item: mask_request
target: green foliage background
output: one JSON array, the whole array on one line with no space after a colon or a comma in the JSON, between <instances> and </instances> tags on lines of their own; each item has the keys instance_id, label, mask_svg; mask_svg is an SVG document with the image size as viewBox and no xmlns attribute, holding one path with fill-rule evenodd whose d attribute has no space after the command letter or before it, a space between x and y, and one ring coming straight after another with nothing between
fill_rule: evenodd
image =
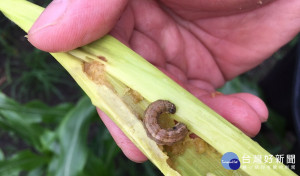
<instances>
[{"instance_id":1,"label":"green foliage background","mask_svg":"<svg viewBox=\"0 0 300 176\"><path fill-rule=\"evenodd\" d=\"M16 148L12 148L8 145L1 144L3 150L0 150L0 176L12 176L21 174L30 176L39 175L72 176L78 175L82 176L113 175L155 175L159 174L149 162L142 164L135 164L124 157L99 118L94 107L87 96L82 96L76 104L70 103L62 103L58 105L50 107L39 101L30 101L29 103L22 105L0 93L0 125L1 131L0 136L9 135L11 139L23 141L25 146L23 150L17 146L10 146Z\"/></svg>"}]
</instances>

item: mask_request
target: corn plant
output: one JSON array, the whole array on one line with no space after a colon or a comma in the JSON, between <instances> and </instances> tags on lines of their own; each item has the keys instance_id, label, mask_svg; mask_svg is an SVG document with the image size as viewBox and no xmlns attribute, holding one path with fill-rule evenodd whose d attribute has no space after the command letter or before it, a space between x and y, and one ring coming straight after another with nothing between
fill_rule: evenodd
<instances>
[{"instance_id":1,"label":"corn plant","mask_svg":"<svg viewBox=\"0 0 300 176\"><path fill-rule=\"evenodd\" d=\"M242 167L237 170L228 170L222 167L220 160L223 154L230 151L236 153L239 158L245 155L250 156L258 155L265 156L269 156L270 154L250 138L173 81L130 49L114 38L110 36L105 36L97 41L77 49L64 53L50 53L72 76L89 97L94 105L98 107L106 113L141 151L166 175L269 175L295 175L292 171L284 167L282 163L276 162L276 158L272 156L271 162L257 164L270 169L255 169L252 163L242 163L247 167ZM159 99L163 99L171 101L176 105L178 109L175 115L170 117L185 124L192 133L196 134L200 138L192 138L188 137L180 144L169 147L161 147L148 137L141 120L144 111L148 105ZM27 32L40 14L44 9L23 0L6 1L0 0L0 10L9 18Z\"/></svg>"}]
</instances>

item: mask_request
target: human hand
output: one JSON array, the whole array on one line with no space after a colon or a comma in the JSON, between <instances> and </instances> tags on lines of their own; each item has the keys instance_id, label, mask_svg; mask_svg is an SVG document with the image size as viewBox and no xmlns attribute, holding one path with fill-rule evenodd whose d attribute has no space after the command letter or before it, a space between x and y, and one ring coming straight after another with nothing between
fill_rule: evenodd
<instances>
[{"instance_id":1,"label":"human hand","mask_svg":"<svg viewBox=\"0 0 300 176\"><path fill-rule=\"evenodd\" d=\"M150 0L75 0L71 1L65 0L54 0L29 31L28 38L31 43L38 48L50 52L67 51L89 43L108 33L112 35L131 48L157 67L229 121L251 137L255 136L260 130L261 123L267 121L268 113L266 106L259 98L247 93L239 93L228 95L216 94L215 89L221 86L227 81L254 67L270 56L274 52L290 40L300 31L300 1L296 0L287 1L283 0L236 0L216 1L188 0L184 1L176 0L163 0L158 2ZM99 110L99 114L118 145L129 159L139 163L147 159L108 117Z\"/></svg>"}]
</instances>

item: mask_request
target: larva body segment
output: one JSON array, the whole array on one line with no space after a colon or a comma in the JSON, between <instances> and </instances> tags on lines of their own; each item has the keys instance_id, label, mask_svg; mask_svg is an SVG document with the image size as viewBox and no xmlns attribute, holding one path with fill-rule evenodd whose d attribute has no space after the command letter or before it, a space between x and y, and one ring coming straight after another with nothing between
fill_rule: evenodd
<instances>
[{"instance_id":1,"label":"larva body segment","mask_svg":"<svg viewBox=\"0 0 300 176\"><path fill-rule=\"evenodd\" d=\"M176 111L176 106L172 103L166 100L157 100L149 105L145 111L144 118L143 122L148 136L152 139L158 144L163 145L172 145L177 142L184 139L188 132L187 126L182 123L177 123L174 127L166 129L161 128L157 120L160 115L164 113L169 113L174 114Z\"/></svg>"}]
</instances>

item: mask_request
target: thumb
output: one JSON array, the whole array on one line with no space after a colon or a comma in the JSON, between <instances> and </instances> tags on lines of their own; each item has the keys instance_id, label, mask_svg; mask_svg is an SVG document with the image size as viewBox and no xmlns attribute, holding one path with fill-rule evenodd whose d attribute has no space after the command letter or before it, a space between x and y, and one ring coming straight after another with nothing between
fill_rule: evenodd
<instances>
[{"instance_id":1,"label":"thumb","mask_svg":"<svg viewBox=\"0 0 300 176\"><path fill-rule=\"evenodd\" d=\"M95 40L101 37L109 32L115 24L121 15L127 3L127 0L53 0L37 20L29 31L28 36L28 40L36 47L42 50L50 52L57 52L70 50L82 46Z\"/></svg>"}]
</instances>

